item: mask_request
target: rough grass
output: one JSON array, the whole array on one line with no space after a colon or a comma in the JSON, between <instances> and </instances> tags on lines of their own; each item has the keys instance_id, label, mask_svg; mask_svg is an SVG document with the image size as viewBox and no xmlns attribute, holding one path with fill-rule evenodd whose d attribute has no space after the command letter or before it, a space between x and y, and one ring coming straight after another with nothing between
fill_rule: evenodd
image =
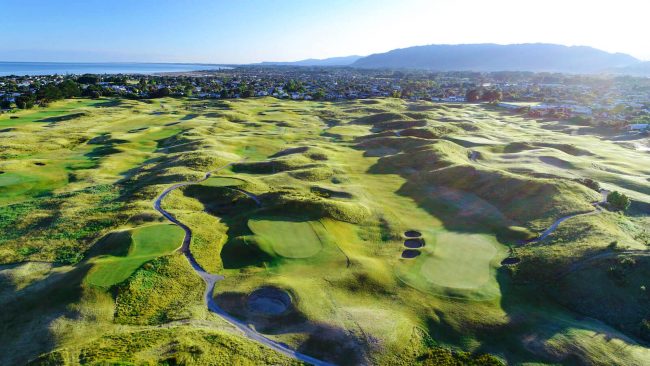
<instances>
[{"instance_id":1,"label":"rough grass","mask_svg":"<svg viewBox=\"0 0 650 366\"><path fill-rule=\"evenodd\" d=\"M46 110L20 111L16 120L0 116L0 172L1 205L0 210L0 259L5 263L29 260L80 262L75 266L16 264L0 267L0 302L3 307L1 341L7 348L0 361L18 365L45 353L41 361L82 360L86 363L184 364L283 364L287 360L240 337L215 331L224 325L200 303L203 286L181 255L166 255L180 244L131 258L141 262L124 270L136 244L127 237L130 229L163 223L151 207L153 199L171 184L199 179L207 172L231 162L238 163L202 185L186 187L166 197L165 207L193 230L192 251L201 266L226 278L217 285L214 297L226 310L277 340L306 353L341 364L495 364L496 359L481 354L492 353L511 364L567 363L590 364L645 364L649 358L634 327L642 317L647 262L637 255L637 264L623 271L624 284L612 281L608 267L623 265L615 258L604 259L558 280L557 274L595 254L647 249L640 234L648 223L644 207L650 206L645 155L624 144L563 129L559 121L535 121L476 105L447 105L387 99L333 103L284 101L264 98L223 102L168 99L149 101L62 102ZM606 187L632 196L634 210L625 215L606 213L567 220L546 241L525 243L562 215L592 210L598 196L575 180L593 178ZM251 292L269 285L290 292L294 309L278 318L248 314L245 300ZM89 284L101 261L125 279L111 290ZM420 256L411 260L401 259L406 231L419 230L425 243ZM267 222L262 235L246 224L252 219L289 216L295 221ZM173 235L152 233L137 241L159 240L149 248L156 248ZM498 264L506 256L516 256L521 262L503 269ZM77 114L84 116L48 124L35 121ZM315 232L322 245L318 254L310 255ZM259 195L259 205L234 187ZM636 305L615 310L625 300ZM579 313L600 319L580 318Z\"/></svg>"},{"instance_id":2,"label":"rough grass","mask_svg":"<svg viewBox=\"0 0 650 366\"><path fill-rule=\"evenodd\" d=\"M160 364L164 365L177 364L243 365L267 364L282 365L297 365L301 364L283 356L270 352L265 348L254 343L223 331L217 331L205 329L189 329L182 327L171 327L171 328L140 330L104 335L95 340L59 350L43 355L30 364L35 365L59 365L60 361L70 358L77 358L81 364Z\"/></svg>"},{"instance_id":3,"label":"rough grass","mask_svg":"<svg viewBox=\"0 0 650 366\"><path fill-rule=\"evenodd\" d=\"M147 263L130 276L128 280L118 286L116 292L115 322L129 324L142 324L155 325L192 318L201 317L206 311L203 301L203 281L195 274L184 256L179 254L162 257Z\"/></svg>"}]
</instances>

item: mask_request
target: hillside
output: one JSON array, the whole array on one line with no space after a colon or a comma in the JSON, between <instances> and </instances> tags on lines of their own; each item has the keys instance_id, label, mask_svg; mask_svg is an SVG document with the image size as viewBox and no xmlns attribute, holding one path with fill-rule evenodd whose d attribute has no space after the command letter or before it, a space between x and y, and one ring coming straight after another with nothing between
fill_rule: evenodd
<instances>
[{"instance_id":1,"label":"hillside","mask_svg":"<svg viewBox=\"0 0 650 366\"><path fill-rule=\"evenodd\" d=\"M563 72L574 73L589 73L598 72L606 69L630 66L639 62L633 57L625 54L605 52L591 47L577 46L572 47L550 44L518 44L508 45L486 44L464 44L462 45L427 45L393 50L388 52L371 55L357 60L352 66L362 68L396 68L423 69L439 71L505 71Z\"/></svg>"},{"instance_id":2,"label":"hillside","mask_svg":"<svg viewBox=\"0 0 650 366\"><path fill-rule=\"evenodd\" d=\"M362 58L362 56L353 55L351 56L335 57L331 58L319 59L307 59L298 61L282 62L264 62L257 64L264 66L320 66L324 67L329 66L348 66L352 64L358 60Z\"/></svg>"},{"instance_id":3,"label":"hillside","mask_svg":"<svg viewBox=\"0 0 650 366\"><path fill-rule=\"evenodd\" d=\"M628 66L615 69L612 70L612 73L624 75L640 76L644 76L646 77L650 76L650 61L645 61L647 62L642 62L638 63Z\"/></svg>"}]
</instances>

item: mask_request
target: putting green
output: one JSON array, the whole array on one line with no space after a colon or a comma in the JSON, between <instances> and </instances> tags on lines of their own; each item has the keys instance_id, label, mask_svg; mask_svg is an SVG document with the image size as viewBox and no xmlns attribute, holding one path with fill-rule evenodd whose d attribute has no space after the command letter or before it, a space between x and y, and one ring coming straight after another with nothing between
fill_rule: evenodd
<instances>
[{"instance_id":1,"label":"putting green","mask_svg":"<svg viewBox=\"0 0 650 366\"><path fill-rule=\"evenodd\" d=\"M499 288L495 278L494 273L500 259L505 256L505 250L495 242L492 237L479 234L465 234L450 232L440 232L436 237L436 244L434 248L425 247L421 256L415 259L403 261L397 268L398 277L408 284L423 291L447 296L477 299L485 299L499 295Z\"/></svg>"},{"instance_id":2,"label":"putting green","mask_svg":"<svg viewBox=\"0 0 650 366\"><path fill-rule=\"evenodd\" d=\"M241 179L229 177L220 177L216 176L212 177L205 181L200 184L204 186L217 187L230 187L244 185L245 181Z\"/></svg>"},{"instance_id":3,"label":"putting green","mask_svg":"<svg viewBox=\"0 0 650 366\"><path fill-rule=\"evenodd\" d=\"M130 234L130 248L126 257L116 256L104 256L93 260L94 267L86 278L87 282L97 286L105 287L109 287L124 281L137 269L143 264L157 257L170 253L181 245L184 237L184 231L176 225L166 224L157 224L143 227L131 230ZM127 236L118 236L123 240L129 240ZM126 243L121 243L114 246L129 245Z\"/></svg>"},{"instance_id":4,"label":"putting green","mask_svg":"<svg viewBox=\"0 0 650 366\"><path fill-rule=\"evenodd\" d=\"M252 219L247 222L249 227L263 245L263 250L282 257L294 259L308 258L317 254L323 249L323 245L319 236L316 231L316 227L323 227L318 222L308 221L290 221L287 219Z\"/></svg>"}]
</instances>

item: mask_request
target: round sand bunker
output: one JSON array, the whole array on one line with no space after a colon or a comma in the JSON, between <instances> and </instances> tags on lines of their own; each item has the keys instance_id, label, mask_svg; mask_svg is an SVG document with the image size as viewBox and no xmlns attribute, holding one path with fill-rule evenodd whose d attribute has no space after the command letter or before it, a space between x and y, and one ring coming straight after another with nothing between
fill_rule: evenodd
<instances>
[{"instance_id":1,"label":"round sand bunker","mask_svg":"<svg viewBox=\"0 0 650 366\"><path fill-rule=\"evenodd\" d=\"M410 238L416 238L421 237L421 233L418 231L413 230L409 230L404 233L404 235L405 237Z\"/></svg>"},{"instance_id":2,"label":"round sand bunker","mask_svg":"<svg viewBox=\"0 0 650 366\"><path fill-rule=\"evenodd\" d=\"M415 249L423 247L425 244L424 240L419 238L415 239L408 239L404 241L404 246L411 249Z\"/></svg>"},{"instance_id":3,"label":"round sand bunker","mask_svg":"<svg viewBox=\"0 0 650 366\"><path fill-rule=\"evenodd\" d=\"M252 292L249 296L247 302L248 310L253 313L261 315L273 316L282 314L290 309L292 302L290 295L284 290L274 287L262 287Z\"/></svg>"},{"instance_id":4,"label":"round sand bunker","mask_svg":"<svg viewBox=\"0 0 650 366\"><path fill-rule=\"evenodd\" d=\"M403 251L401 257L407 259L411 259L416 257L420 255L422 253L418 250L411 249L407 249Z\"/></svg>"},{"instance_id":5,"label":"round sand bunker","mask_svg":"<svg viewBox=\"0 0 650 366\"><path fill-rule=\"evenodd\" d=\"M510 258L505 258L501 263L501 265L512 265L517 264L520 262L520 258L514 257L508 257Z\"/></svg>"}]
</instances>

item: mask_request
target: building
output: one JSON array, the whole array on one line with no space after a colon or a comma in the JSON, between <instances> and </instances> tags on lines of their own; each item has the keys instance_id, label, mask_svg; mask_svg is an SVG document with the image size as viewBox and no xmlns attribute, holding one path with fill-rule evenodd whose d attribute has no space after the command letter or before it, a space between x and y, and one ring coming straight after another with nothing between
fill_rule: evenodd
<instances>
[{"instance_id":1,"label":"building","mask_svg":"<svg viewBox=\"0 0 650 366\"><path fill-rule=\"evenodd\" d=\"M627 126L628 130L631 131L641 131L650 130L650 124L645 123L647 124L632 124Z\"/></svg>"}]
</instances>

